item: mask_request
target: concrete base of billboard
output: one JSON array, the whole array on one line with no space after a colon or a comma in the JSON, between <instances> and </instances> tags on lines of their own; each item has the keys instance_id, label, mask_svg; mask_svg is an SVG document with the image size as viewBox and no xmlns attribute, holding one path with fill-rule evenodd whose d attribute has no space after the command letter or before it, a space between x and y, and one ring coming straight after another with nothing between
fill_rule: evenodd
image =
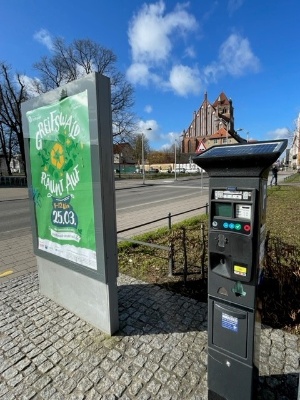
<instances>
[{"instance_id":1,"label":"concrete base of billboard","mask_svg":"<svg viewBox=\"0 0 300 400\"><path fill-rule=\"evenodd\" d=\"M119 329L118 306L117 284L116 280L108 285L60 265L40 257L37 257L38 272L41 294L49 298L108 335L111 335Z\"/></svg>"}]
</instances>

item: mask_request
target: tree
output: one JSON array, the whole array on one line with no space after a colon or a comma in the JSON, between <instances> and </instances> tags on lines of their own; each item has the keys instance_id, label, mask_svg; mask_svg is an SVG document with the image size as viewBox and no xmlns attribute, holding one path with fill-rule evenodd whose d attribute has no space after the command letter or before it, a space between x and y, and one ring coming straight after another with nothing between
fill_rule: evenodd
<instances>
[{"instance_id":1,"label":"tree","mask_svg":"<svg viewBox=\"0 0 300 400\"><path fill-rule=\"evenodd\" d=\"M7 167L9 174L11 174L10 163L13 153L20 152L24 169L26 172L25 163L25 154L23 138L23 134L21 112L21 103L28 98L25 87L20 75L18 73L13 77L11 73L11 68L3 62L0 62L0 147L5 157Z\"/></svg>"},{"instance_id":2,"label":"tree","mask_svg":"<svg viewBox=\"0 0 300 400\"><path fill-rule=\"evenodd\" d=\"M173 163L174 159L174 154L169 152L163 151L156 151L152 150L149 158L151 159L149 160L151 164L160 164Z\"/></svg>"},{"instance_id":3,"label":"tree","mask_svg":"<svg viewBox=\"0 0 300 400\"><path fill-rule=\"evenodd\" d=\"M80 78L92 72L98 72L109 77L111 84L111 106L112 112L113 134L115 141L119 142L124 141L128 141L128 139L136 129L135 116L131 110L134 103L134 93L133 88L125 79L123 74L117 71L116 67L117 57L111 50L105 48L90 40L75 40L68 46L62 38L55 38L53 42L51 57L46 56L42 57L40 61L34 64L35 69L40 72L40 78L34 80L35 90L39 93L43 93Z\"/></svg>"},{"instance_id":4,"label":"tree","mask_svg":"<svg viewBox=\"0 0 300 400\"><path fill-rule=\"evenodd\" d=\"M142 146L144 146L144 159L145 161L150 151L149 140L142 134L137 134L131 139L130 143L132 147L133 151L133 156L141 165L142 159Z\"/></svg>"}]
</instances>

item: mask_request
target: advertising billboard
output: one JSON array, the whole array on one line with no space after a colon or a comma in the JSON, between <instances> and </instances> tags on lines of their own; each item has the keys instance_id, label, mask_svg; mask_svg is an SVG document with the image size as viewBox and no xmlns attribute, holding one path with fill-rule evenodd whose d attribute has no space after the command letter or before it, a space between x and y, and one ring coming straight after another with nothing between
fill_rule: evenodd
<instances>
[{"instance_id":1,"label":"advertising billboard","mask_svg":"<svg viewBox=\"0 0 300 400\"><path fill-rule=\"evenodd\" d=\"M26 113L28 119L30 143L29 147L33 196L37 229L38 249L42 250L92 269L96 269L96 253L92 173L87 91L83 91L46 106L37 108Z\"/></svg>"}]
</instances>

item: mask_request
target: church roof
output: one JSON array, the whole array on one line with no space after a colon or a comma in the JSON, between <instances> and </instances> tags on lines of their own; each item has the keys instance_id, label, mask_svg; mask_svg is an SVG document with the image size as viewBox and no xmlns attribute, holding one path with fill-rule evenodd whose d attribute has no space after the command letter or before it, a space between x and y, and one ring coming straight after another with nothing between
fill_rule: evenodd
<instances>
[{"instance_id":1,"label":"church roof","mask_svg":"<svg viewBox=\"0 0 300 400\"><path fill-rule=\"evenodd\" d=\"M227 97L224 92L221 92L220 94L213 104L213 107L217 107L219 104L224 105L229 105L230 103Z\"/></svg>"}]
</instances>

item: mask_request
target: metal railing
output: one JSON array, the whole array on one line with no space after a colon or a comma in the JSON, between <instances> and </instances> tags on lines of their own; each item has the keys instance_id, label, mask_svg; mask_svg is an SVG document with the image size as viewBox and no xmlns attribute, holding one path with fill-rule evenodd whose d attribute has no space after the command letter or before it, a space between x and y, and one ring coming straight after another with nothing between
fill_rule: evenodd
<instances>
[{"instance_id":1,"label":"metal railing","mask_svg":"<svg viewBox=\"0 0 300 400\"><path fill-rule=\"evenodd\" d=\"M136 240L137 239L126 238L118 236L118 241L125 241L145 246L167 251L169 256L167 257L169 270L168 276L173 276L174 266L175 261L174 256L174 246L172 242L168 242L168 246L164 246L152 243ZM163 217L152 221L137 225L132 227L117 231L117 234L125 232L152 224L160 221L167 220L168 222L168 229L171 230L172 228L172 217L183 215L189 213L193 211L200 210L205 208L206 215L208 214L208 210L209 204L207 203L203 206L192 209L182 212L174 214L168 213L167 217ZM184 268L185 279L186 279L187 267L186 262Z\"/></svg>"},{"instance_id":2,"label":"metal railing","mask_svg":"<svg viewBox=\"0 0 300 400\"><path fill-rule=\"evenodd\" d=\"M24 176L0 176L0 186L18 186L16 187L23 186L27 186L27 178Z\"/></svg>"},{"instance_id":3,"label":"metal railing","mask_svg":"<svg viewBox=\"0 0 300 400\"><path fill-rule=\"evenodd\" d=\"M162 217L158 219L154 220L141 224L128 228L117 231L117 234L125 232L136 229L142 227L159 222L164 220L168 220L168 228L171 229L172 225L172 217L174 217L182 215L205 208L205 212L207 216L208 212L208 209L209 205L207 202L204 206L192 209L178 213L174 214L168 213L169 214L165 217ZM129 239L125 239L128 241L129 241Z\"/></svg>"}]
</instances>

